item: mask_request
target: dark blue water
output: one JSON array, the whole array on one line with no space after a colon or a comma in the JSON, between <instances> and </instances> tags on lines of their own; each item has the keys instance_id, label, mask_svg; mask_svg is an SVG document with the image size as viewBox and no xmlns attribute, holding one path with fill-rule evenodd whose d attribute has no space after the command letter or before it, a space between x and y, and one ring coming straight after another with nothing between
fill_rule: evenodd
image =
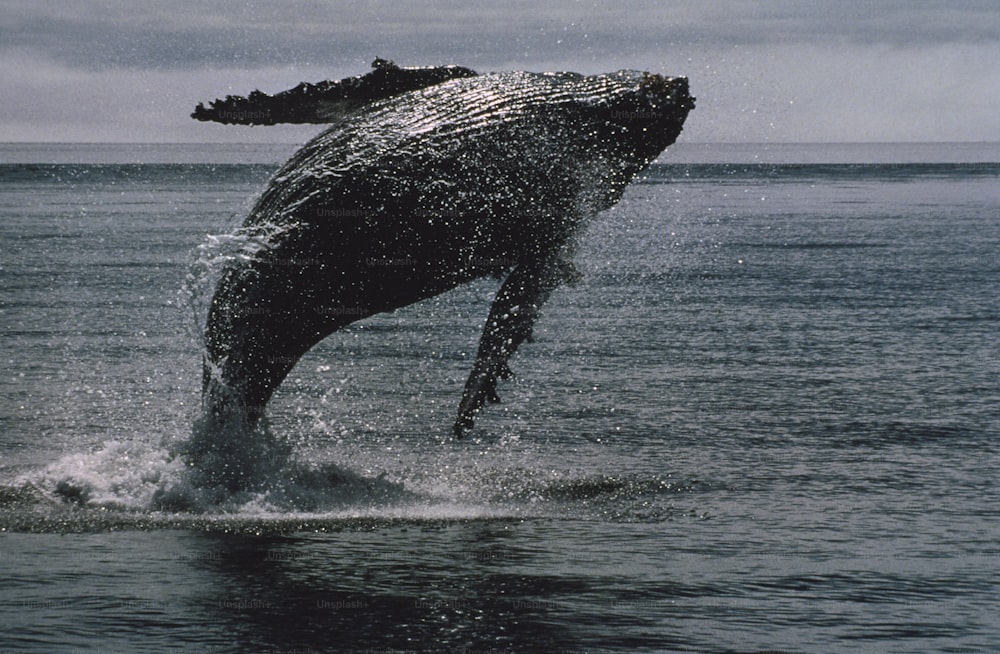
<instances>
[{"instance_id":1,"label":"dark blue water","mask_svg":"<svg viewBox=\"0 0 1000 654\"><path fill-rule=\"evenodd\" d=\"M1000 649L1000 459L1000 163L997 146L773 146L681 146L588 230L576 261L585 279L554 294L535 332L511 363L517 376L499 389L504 402L481 415L470 440L452 442L449 430L497 281L486 280L333 335L302 360L271 403L271 429L293 449L293 462L268 491L199 510L162 510L152 499L184 478L183 462L172 453L189 435L199 407L200 355L197 333L219 240L244 214L283 155L282 148L2 146L0 176L0 651L755 651L994 651Z\"/></svg>"}]
</instances>

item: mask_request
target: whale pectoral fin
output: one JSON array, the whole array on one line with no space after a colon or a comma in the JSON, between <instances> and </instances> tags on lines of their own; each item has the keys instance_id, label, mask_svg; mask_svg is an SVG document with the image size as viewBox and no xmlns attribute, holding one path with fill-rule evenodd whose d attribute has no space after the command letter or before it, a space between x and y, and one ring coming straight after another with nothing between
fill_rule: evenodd
<instances>
[{"instance_id":1,"label":"whale pectoral fin","mask_svg":"<svg viewBox=\"0 0 1000 654\"><path fill-rule=\"evenodd\" d=\"M453 65L421 68L396 66L392 61L377 59L372 64L373 70L365 75L334 81L323 81L315 84L303 82L294 88L271 95L255 89L247 97L232 95L210 102L208 108L201 102L190 116L195 119L226 124L257 125L271 125L283 123L302 124L327 124L335 122L371 102L444 82L451 79L476 76L475 70Z\"/></svg>"},{"instance_id":2,"label":"whale pectoral fin","mask_svg":"<svg viewBox=\"0 0 1000 654\"><path fill-rule=\"evenodd\" d=\"M541 307L554 289L571 279L572 263L557 259L549 259L542 262L523 263L517 266L502 285L493 303L482 334L475 363L465 386L453 432L458 439L473 426L475 416L487 402L496 403L500 401L496 390L498 379L509 379L513 374L508 365L508 360L523 341L531 339L532 328Z\"/></svg>"}]
</instances>

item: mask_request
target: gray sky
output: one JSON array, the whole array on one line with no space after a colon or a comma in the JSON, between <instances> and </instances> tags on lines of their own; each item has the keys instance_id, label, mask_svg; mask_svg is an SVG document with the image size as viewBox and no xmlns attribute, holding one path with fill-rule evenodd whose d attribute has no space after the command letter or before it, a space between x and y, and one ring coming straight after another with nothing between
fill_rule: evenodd
<instances>
[{"instance_id":1,"label":"gray sky","mask_svg":"<svg viewBox=\"0 0 1000 654\"><path fill-rule=\"evenodd\" d=\"M461 64L483 72L501 70L573 70L589 74L631 68L688 76L698 103L681 138L690 142L1000 141L1000 3L995 0L677 1L460 2L456 0L368 2L322 2L318 0L102 1L4 0L0 12L0 141L157 142L300 142L319 131L319 127L237 127L200 123L188 117L195 104L233 93L244 95L256 87L271 93L305 82L365 73L377 55L403 65Z\"/></svg>"}]
</instances>

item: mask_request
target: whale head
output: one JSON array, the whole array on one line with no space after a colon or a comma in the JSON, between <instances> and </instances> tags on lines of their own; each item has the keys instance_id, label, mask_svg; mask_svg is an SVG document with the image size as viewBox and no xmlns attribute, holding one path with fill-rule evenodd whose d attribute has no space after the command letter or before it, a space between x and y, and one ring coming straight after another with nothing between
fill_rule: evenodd
<instances>
[{"instance_id":1,"label":"whale head","mask_svg":"<svg viewBox=\"0 0 1000 654\"><path fill-rule=\"evenodd\" d=\"M586 182L584 193L589 196L594 210L605 210L618 202L626 186L678 138L689 112L695 107L695 98L690 95L688 79L682 76L668 76L636 70L623 70L589 77L569 72L547 74L558 80L557 87L546 99L548 110L557 115L562 124L575 132L575 136L565 140L564 152L576 151L571 159L576 162L575 173Z\"/></svg>"},{"instance_id":2,"label":"whale head","mask_svg":"<svg viewBox=\"0 0 1000 654\"><path fill-rule=\"evenodd\" d=\"M632 147L634 156L638 157L643 168L662 153L664 149L673 143L680 133L688 113L695 107L695 98L690 95L687 77L667 77L646 72L620 71L609 76L618 81L620 90L609 95L607 99L611 124L621 128L620 141Z\"/></svg>"}]
</instances>

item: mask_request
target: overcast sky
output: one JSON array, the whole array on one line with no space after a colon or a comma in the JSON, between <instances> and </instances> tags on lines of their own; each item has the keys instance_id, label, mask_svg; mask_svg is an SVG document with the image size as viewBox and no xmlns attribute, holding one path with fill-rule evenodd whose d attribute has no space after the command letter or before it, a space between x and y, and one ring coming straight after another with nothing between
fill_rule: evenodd
<instances>
[{"instance_id":1,"label":"overcast sky","mask_svg":"<svg viewBox=\"0 0 1000 654\"><path fill-rule=\"evenodd\" d=\"M188 118L195 104L233 93L244 95L255 88L274 93L299 83L365 73L376 55L404 65L461 64L482 72L504 70L571 70L592 74L628 68L688 76L699 106L688 119L683 139L695 142L1000 141L1000 2L994 0L678 1L461 2L457 0L368 2L303 0L117 1L4 0L0 7L0 141L157 142L243 141L300 142L319 131L317 127L235 127L201 123Z\"/></svg>"}]
</instances>

